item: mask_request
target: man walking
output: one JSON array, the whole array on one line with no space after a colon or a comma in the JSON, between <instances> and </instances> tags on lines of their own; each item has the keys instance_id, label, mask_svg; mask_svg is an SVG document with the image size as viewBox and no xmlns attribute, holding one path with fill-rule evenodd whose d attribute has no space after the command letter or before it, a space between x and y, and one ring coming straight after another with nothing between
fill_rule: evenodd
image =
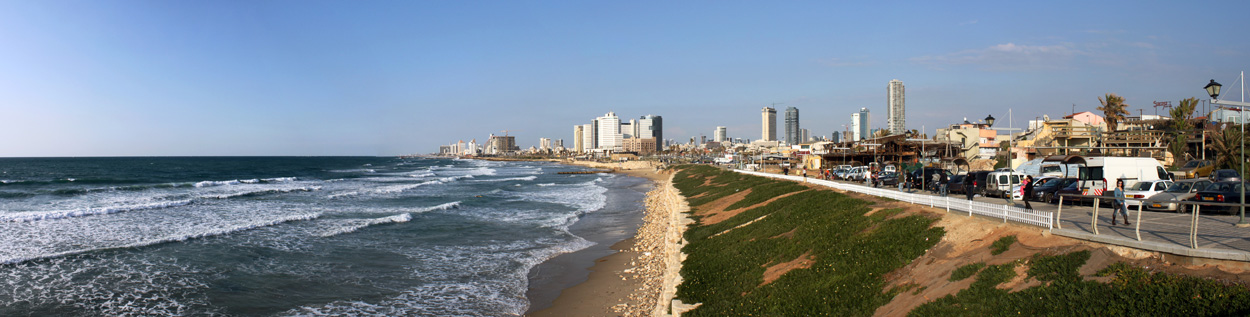
<instances>
[{"instance_id":1,"label":"man walking","mask_svg":"<svg viewBox=\"0 0 1250 317\"><path fill-rule=\"evenodd\" d=\"M1022 189L1022 199L1025 204L1025 208L1031 210L1033 209L1030 204L1029 199L1033 194L1033 178L1030 176L1026 176L1025 180L1025 184L1023 184Z\"/></svg>"}]
</instances>

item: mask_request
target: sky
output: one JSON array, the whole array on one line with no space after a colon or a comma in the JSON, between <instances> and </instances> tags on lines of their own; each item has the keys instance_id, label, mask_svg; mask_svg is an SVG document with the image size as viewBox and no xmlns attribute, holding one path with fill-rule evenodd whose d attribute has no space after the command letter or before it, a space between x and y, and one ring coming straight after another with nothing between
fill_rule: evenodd
<instances>
[{"instance_id":1,"label":"sky","mask_svg":"<svg viewBox=\"0 0 1250 317\"><path fill-rule=\"evenodd\" d=\"M1239 74L1250 67L1250 1L1007 1L936 3L929 1L810 1L62 1L0 0L0 157L89 156L394 155L437 152L439 145L488 137L506 130L526 149L542 138L562 139L571 148L574 127L611 111L626 119L652 114L664 117L664 137L684 142L691 137L712 136L716 126L726 126L731 138L760 139L760 108L776 104L780 124L786 107L799 108L802 127L819 136L846 129L852 113L868 107L873 128L885 127L887 82L896 78L906 85L906 126L927 131L993 114L999 126L1025 126L1030 119L1094 110L1105 93L1124 95L1131 113L1155 114L1154 102L1206 96L1202 88L1211 78L1225 85L1223 99L1240 100Z\"/></svg>"}]
</instances>

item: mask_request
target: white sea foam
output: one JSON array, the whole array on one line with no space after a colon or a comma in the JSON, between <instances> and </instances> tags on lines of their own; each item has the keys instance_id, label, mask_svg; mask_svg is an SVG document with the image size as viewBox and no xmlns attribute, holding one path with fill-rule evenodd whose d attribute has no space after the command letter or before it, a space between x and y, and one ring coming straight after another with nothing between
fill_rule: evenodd
<instances>
[{"instance_id":1,"label":"white sea foam","mask_svg":"<svg viewBox=\"0 0 1250 317\"><path fill-rule=\"evenodd\" d=\"M541 184L537 184L537 186L543 187L554 186L558 184L554 183L543 183Z\"/></svg>"},{"instance_id":2,"label":"white sea foam","mask_svg":"<svg viewBox=\"0 0 1250 317\"><path fill-rule=\"evenodd\" d=\"M432 211L454 209L460 207L461 201L454 201L456 202L451 202L438 205L430 207L420 208L413 211L413 212L418 213L422 213Z\"/></svg>"},{"instance_id":3,"label":"white sea foam","mask_svg":"<svg viewBox=\"0 0 1250 317\"><path fill-rule=\"evenodd\" d=\"M427 185L438 184L445 183L441 181L427 181L421 183L383 186L358 190L354 190L337 193L326 196L327 198L332 199L354 196L365 194L393 194Z\"/></svg>"},{"instance_id":4,"label":"white sea foam","mask_svg":"<svg viewBox=\"0 0 1250 317\"><path fill-rule=\"evenodd\" d=\"M230 185L239 184L242 182L239 180L231 180L227 181L203 181L195 183L193 186L199 188L217 186Z\"/></svg>"},{"instance_id":5,"label":"white sea foam","mask_svg":"<svg viewBox=\"0 0 1250 317\"><path fill-rule=\"evenodd\" d=\"M538 176L528 176L524 177L515 177L503 178L493 179L473 180L479 182L491 182L514 181L530 181L535 180Z\"/></svg>"},{"instance_id":6,"label":"white sea foam","mask_svg":"<svg viewBox=\"0 0 1250 317\"><path fill-rule=\"evenodd\" d=\"M204 223L190 224L191 228L149 228L165 234L147 235L133 226L149 226L149 224L129 223L130 230L114 231L119 228L82 228L76 231L68 231L75 228L61 226L48 227L50 232L34 232L14 230L1 231L0 240L7 244L6 248L0 248L0 264L18 263L37 259L54 258L108 249L133 248L171 242L176 242L221 235L280 224L286 222L311 220L320 217L320 213L308 213L291 215L267 219L258 219L230 224L226 223ZM115 233L125 235L120 237L100 236ZM78 247L80 243L102 243ZM41 240L45 243L41 245L33 242ZM86 236L98 241L85 240ZM30 243L37 245L23 244Z\"/></svg>"},{"instance_id":7,"label":"white sea foam","mask_svg":"<svg viewBox=\"0 0 1250 317\"><path fill-rule=\"evenodd\" d=\"M244 196L279 193L304 192L308 192L320 190L323 188L319 186L303 186L305 187L287 188L274 188L268 189L248 190L226 193L201 195L200 198L204 198L225 199Z\"/></svg>"},{"instance_id":8,"label":"white sea foam","mask_svg":"<svg viewBox=\"0 0 1250 317\"><path fill-rule=\"evenodd\" d=\"M36 211L20 212L0 214L0 222L26 222L88 216L110 214L122 212L183 206L191 204L193 200L179 200L175 201L169 201L140 204L71 210L41 211Z\"/></svg>"},{"instance_id":9,"label":"white sea foam","mask_svg":"<svg viewBox=\"0 0 1250 317\"><path fill-rule=\"evenodd\" d=\"M371 219L357 219L347 220L348 224L345 226L336 228L332 230L318 234L321 237L328 237L343 234L351 233L363 228L375 225L384 224L409 222L412 218L411 213L402 213L400 214L386 217Z\"/></svg>"}]
</instances>

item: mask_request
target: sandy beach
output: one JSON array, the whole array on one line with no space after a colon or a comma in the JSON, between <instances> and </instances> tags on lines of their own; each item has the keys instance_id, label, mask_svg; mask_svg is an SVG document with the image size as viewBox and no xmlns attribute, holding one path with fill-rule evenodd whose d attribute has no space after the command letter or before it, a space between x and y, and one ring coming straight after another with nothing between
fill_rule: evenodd
<instances>
[{"instance_id":1,"label":"sandy beach","mask_svg":"<svg viewBox=\"0 0 1250 317\"><path fill-rule=\"evenodd\" d=\"M597 168L614 169L621 174L650 179L655 185L647 195L643 217L643 223L634 237L619 242L611 246L616 253L595 260L586 281L561 291L551 307L531 312L528 316L653 316L666 315L676 286L680 281L678 275L681 257L680 249L684 244L682 237L687 220L684 213L689 210L685 201L671 185L672 171L658 171L651 161L617 163L575 162L571 164Z\"/></svg>"}]
</instances>

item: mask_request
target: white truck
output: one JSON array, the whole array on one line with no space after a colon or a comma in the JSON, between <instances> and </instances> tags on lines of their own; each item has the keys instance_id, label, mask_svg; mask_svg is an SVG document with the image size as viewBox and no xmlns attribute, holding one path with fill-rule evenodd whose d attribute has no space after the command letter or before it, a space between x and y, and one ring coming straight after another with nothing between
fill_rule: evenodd
<instances>
[{"instance_id":1,"label":"white truck","mask_svg":"<svg viewBox=\"0 0 1250 317\"><path fill-rule=\"evenodd\" d=\"M1109 191L1114 189L1116 180L1123 180L1126 189L1141 181L1164 180L1171 180L1171 175L1157 160L1147 157L1084 157L1085 164L1079 167L1078 177L1080 182L1080 188L1085 189L1085 194L1090 195L1098 194L1104 188Z\"/></svg>"}]
</instances>

